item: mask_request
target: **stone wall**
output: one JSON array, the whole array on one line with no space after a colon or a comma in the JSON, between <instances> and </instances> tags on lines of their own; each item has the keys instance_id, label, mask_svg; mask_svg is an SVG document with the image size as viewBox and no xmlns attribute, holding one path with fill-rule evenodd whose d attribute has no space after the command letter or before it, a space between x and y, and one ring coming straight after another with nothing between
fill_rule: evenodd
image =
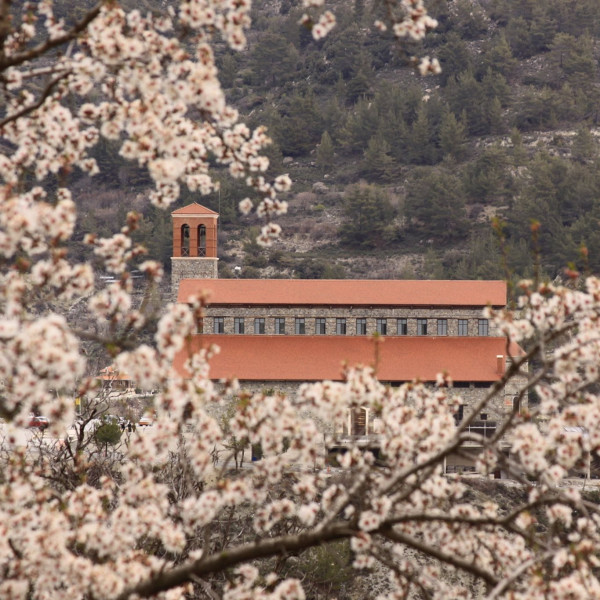
<instances>
[{"instance_id":1,"label":"stone wall","mask_svg":"<svg viewBox=\"0 0 600 600\"><path fill-rule=\"evenodd\" d=\"M490 426L494 423L498 426L504 422L513 409L513 399L516 394L517 386L524 384L524 377L519 380L515 380L476 416L479 423L488 422ZM449 390L451 396L460 396L464 406L464 416L470 414L473 406L484 398L490 391L492 386L488 383L465 383ZM303 382L269 381L258 382L242 381L240 385L242 389L252 393L261 393L272 394L279 393L291 397L295 396ZM321 431L328 434L334 433L334 423L319 423ZM526 397L521 405L523 409L526 405Z\"/></svg>"},{"instance_id":2,"label":"stone wall","mask_svg":"<svg viewBox=\"0 0 600 600\"><path fill-rule=\"evenodd\" d=\"M210 257L171 257L171 296L176 299L180 280L185 279L214 279L218 278L218 258Z\"/></svg>"}]
</instances>

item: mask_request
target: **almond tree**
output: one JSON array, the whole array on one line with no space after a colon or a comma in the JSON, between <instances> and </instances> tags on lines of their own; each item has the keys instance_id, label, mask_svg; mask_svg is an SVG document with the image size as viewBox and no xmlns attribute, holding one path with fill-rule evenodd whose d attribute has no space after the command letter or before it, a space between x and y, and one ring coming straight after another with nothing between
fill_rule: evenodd
<instances>
[{"instance_id":1,"label":"almond tree","mask_svg":"<svg viewBox=\"0 0 600 600\"><path fill-rule=\"evenodd\" d=\"M457 426L454 416L461 399L453 394L449 377L442 374L435 390L416 382L395 389L381 385L372 368L348 369L344 382L304 385L296 397L244 393L232 382L218 386L209 379L210 351L195 355L189 363L190 378L180 378L170 367L194 330L204 302L168 306L158 321L153 345L139 344L139 334L151 318L144 303L139 309L132 304L130 267L145 251L130 241L139 217L131 213L119 233L109 239L87 236L91 249L118 281L98 290L89 264L67 254L77 212L66 183L73 168L95 173L98 168L88 153L101 137L119 141L123 157L146 167L155 185L149 200L160 207L175 201L181 184L202 194L212 191L211 164L226 165L233 177L244 177L254 194L239 207L267 218L259 239L267 245L280 231L271 219L286 208L275 194L290 187L288 176L265 181L266 159L259 153L269 140L264 129L248 130L222 96L211 48L215 39L243 49L250 8L250 0L188 0L159 11L126 10L109 0L59 19L50 0L27 4L0 0L0 65L4 103L0 115L0 298L0 415L5 419L0 488L0 598L123 599L138 597L305 598L300 580L286 577L285 561L291 554L345 539L351 546L356 570L383 569L389 573L388 597L599 598L599 508L580 491L563 485L570 469L584 468L600 448L600 399L597 392L600 345L600 282L594 278L566 288L523 282L519 311L489 314L505 334L508 349L520 342L527 352L513 358L505 375ZM15 443L16 432L27 424L31 410L51 418L50 436L61 438L74 417L75 398L94 390L81 344L90 339L106 348L119 371L127 372L139 388L160 390L155 398L156 424L143 435L131 435L121 461L111 463L98 478L88 476L98 460L80 435L75 452L60 444L55 451L29 452ZM341 457L339 473L313 468L321 459L319 423L344 420L349 410L367 406L379 420L381 459L352 447ZM476 443L482 447L477 470L484 476L500 467L516 482L518 493L508 502L496 502L495 488L443 475L443 459ZM419 40L434 24L420 0L383 0L379 29L390 28L398 40ZM535 388L540 404L510 413L494 437L484 439L468 431L470 423L510 383L518 386L517 400ZM226 434L262 447L263 459L252 468L231 472L212 458ZM318 40L336 23L321 0L305 0L304 24ZM68 323L61 309L73 302L86 302L94 327ZM223 429L214 416L234 398L238 408ZM163 275L156 261L139 264L153 285ZM437 63L425 57L417 64L422 73L438 71ZM68 486L54 475L68 472ZM505 439L511 443L512 453L503 452Z\"/></svg>"}]
</instances>

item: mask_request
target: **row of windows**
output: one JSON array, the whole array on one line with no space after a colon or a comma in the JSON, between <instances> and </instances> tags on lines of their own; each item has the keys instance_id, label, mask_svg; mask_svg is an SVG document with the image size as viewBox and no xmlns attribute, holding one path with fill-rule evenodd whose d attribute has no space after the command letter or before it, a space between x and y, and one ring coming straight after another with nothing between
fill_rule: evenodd
<instances>
[{"instance_id":1,"label":"row of windows","mask_svg":"<svg viewBox=\"0 0 600 600\"><path fill-rule=\"evenodd\" d=\"M381 335L388 335L392 333L388 323L393 324L394 319L378 318L376 322L376 332ZM408 335L408 320L404 318L395 319L396 323L396 335L403 336ZM469 319L457 319L457 336L469 336ZM278 335L286 335L286 318L274 318L274 332ZM420 336L428 335L428 319L419 318L415 321L417 326L416 333ZM299 335L306 335L306 318L295 318L294 334ZM448 336L448 319L437 319L437 328L436 332L438 336ZM478 319L478 325L477 336L489 336L489 323L487 319ZM224 334L225 317L214 317L213 330L214 334ZM315 318L315 335L326 335L326 318ZM347 318L337 318L335 335L347 335ZM367 335L367 318L356 318L356 335ZM245 334L245 319L237 316L234 320L234 334ZM254 334L260 335L265 333L265 318L254 318Z\"/></svg>"}]
</instances>

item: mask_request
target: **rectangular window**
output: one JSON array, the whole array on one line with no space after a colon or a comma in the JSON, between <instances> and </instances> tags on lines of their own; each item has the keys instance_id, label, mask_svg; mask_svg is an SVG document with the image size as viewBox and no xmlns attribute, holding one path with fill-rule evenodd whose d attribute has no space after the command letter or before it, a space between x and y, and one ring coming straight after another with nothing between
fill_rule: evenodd
<instances>
[{"instance_id":1,"label":"rectangular window","mask_svg":"<svg viewBox=\"0 0 600 600\"><path fill-rule=\"evenodd\" d=\"M437 322L437 335L440 336L446 336L447 334L447 319L438 319Z\"/></svg>"},{"instance_id":2,"label":"rectangular window","mask_svg":"<svg viewBox=\"0 0 600 600\"><path fill-rule=\"evenodd\" d=\"M196 324L197 333L200 334L204 333L204 319L201 317L197 319Z\"/></svg>"},{"instance_id":3,"label":"rectangular window","mask_svg":"<svg viewBox=\"0 0 600 600\"><path fill-rule=\"evenodd\" d=\"M518 397L514 397L513 400L513 412L518 413L522 412L521 411L521 405L520 398Z\"/></svg>"},{"instance_id":4,"label":"rectangular window","mask_svg":"<svg viewBox=\"0 0 600 600\"><path fill-rule=\"evenodd\" d=\"M295 331L296 335L303 335L306 333L305 320L304 318L296 318L295 321Z\"/></svg>"},{"instance_id":5,"label":"rectangular window","mask_svg":"<svg viewBox=\"0 0 600 600\"><path fill-rule=\"evenodd\" d=\"M315 335L325 335L326 333L326 322L325 318L316 318L315 321Z\"/></svg>"},{"instance_id":6,"label":"rectangular window","mask_svg":"<svg viewBox=\"0 0 600 600\"><path fill-rule=\"evenodd\" d=\"M422 336L427 335L427 319L423 318L418 318L417 321L417 335L418 335Z\"/></svg>"},{"instance_id":7,"label":"rectangular window","mask_svg":"<svg viewBox=\"0 0 600 600\"><path fill-rule=\"evenodd\" d=\"M261 335L265 334L265 319L263 318L255 318L254 321L254 333L257 335Z\"/></svg>"},{"instance_id":8,"label":"rectangular window","mask_svg":"<svg viewBox=\"0 0 600 600\"><path fill-rule=\"evenodd\" d=\"M478 322L478 335L481 336L488 336L489 334L489 323L488 319L479 319Z\"/></svg>"},{"instance_id":9,"label":"rectangular window","mask_svg":"<svg viewBox=\"0 0 600 600\"><path fill-rule=\"evenodd\" d=\"M401 318L397 319L397 335L404 336L408 335L408 330L407 319L405 318Z\"/></svg>"},{"instance_id":10,"label":"rectangular window","mask_svg":"<svg viewBox=\"0 0 600 600\"><path fill-rule=\"evenodd\" d=\"M336 321L336 334L339 335L346 335L346 319L344 318L337 318Z\"/></svg>"},{"instance_id":11,"label":"rectangular window","mask_svg":"<svg viewBox=\"0 0 600 600\"><path fill-rule=\"evenodd\" d=\"M224 334L224 317L214 317L213 324L213 333L216 334Z\"/></svg>"},{"instance_id":12,"label":"rectangular window","mask_svg":"<svg viewBox=\"0 0 600 600\"><path fill-rule=\"evenodd\" d=\"M234 318L234 333L237 334L244 334L244 318L239 317L235 317L237 318Z\"/></svg>"},{"instance_id":13,"label":"rectangular window","mask_svg":"<svg viewBox=\"0 0 600 600\"><path fill-rule=\"evenodd\" d=\"M376 321L376 330L378 334L383 335L387 335L387 319L383 318L377 318Z\"/></svg>"},{"instance_id":14,"label":"rectangular window","mask_svg":"<svg viewBox=\"0 0 600 600\"><path fill-rule=\"evenodd\" d=\"M284 335L285 333L285 318L275 318L275 334L280 335Z\"/></svg>"},{"instance_id":15,"label":"rectangular window","mask_svg":"<svg viewBox=\"0 0 600 600\"><path fill-rule=\"evenodd\" d=\"M359 335L366 335L367 328L366 319L367 318L357 318L356 321L356 334Z\"/></svg>"},{"instance_id":16,"label":"rectangular window","mask_svg":"<svg viewBox=\"0 0 600 600\"><path fill-rule=\"evenodd\" d=\"M468 320L466 319L458 319L458 336L468 336Z\"/></svg>"}]
</instances>

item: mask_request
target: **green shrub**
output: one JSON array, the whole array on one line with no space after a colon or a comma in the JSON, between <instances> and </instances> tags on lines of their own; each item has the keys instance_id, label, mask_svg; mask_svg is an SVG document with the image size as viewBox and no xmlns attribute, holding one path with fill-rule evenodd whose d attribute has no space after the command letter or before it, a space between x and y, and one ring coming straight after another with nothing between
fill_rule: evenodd
<instances>
[{"instance_id":1,"label":"green shrub","mask_svg":"<svg viewBox=\"0 0 600 600\"><path fill-rule=\"evenodd\" d=\"M108 445L114 446L119 443L122 433L120 426L116 422L112 421L103 424L98 427L95 432L95 439L97 444L106 448Z\"/></svg>"}]
</instances>

